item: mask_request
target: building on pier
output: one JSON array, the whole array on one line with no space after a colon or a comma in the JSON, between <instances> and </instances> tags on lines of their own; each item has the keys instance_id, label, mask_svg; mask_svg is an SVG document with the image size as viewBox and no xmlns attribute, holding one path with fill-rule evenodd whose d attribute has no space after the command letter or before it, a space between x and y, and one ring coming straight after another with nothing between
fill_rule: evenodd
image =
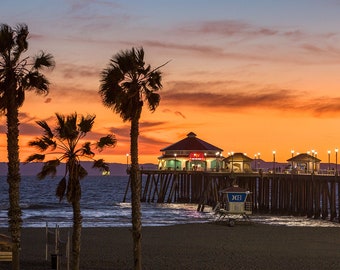
<instances>
[{"instance_id":1,"label":"building on pier","mask_svg":"<svg viewBox=\"0 0 340 270\"><path fill-rule=\"evenodd\" d=\"M241 153L229 153L228 157L226 157L223 161L225 170L231 172L239 173L240 172L251 172L252 170L251 166L251 162L254 160L246 155L247 154Z\"/></svg>"},{"instance_id":2,"label":"building on pier","mask_svg":"<svg viewBox=\"0 0 340 270\"><path fill-rule=\"evenodd\" d=\"M160 150L162 152L162 156L159 157L158 168L164 170L180 170L219 171L223 169L223 154L222 156L223 149L222 149L211 144L198 138L196 134L192 132L187 134L187 137L171 145Z\"/></svg>"},{"instance_id":3,"label":"building on pier","mask_svg":"<svg viewBox=\"0 0 340 270\"><path fill-rule=\"evenodd\" d=\"M290 165L292 172L299 173L311 173L318 172L320 169L320 164L321 160L314 156L306 153L302 153L287 160L287 161Z\"/></svg>"}]
</instances>

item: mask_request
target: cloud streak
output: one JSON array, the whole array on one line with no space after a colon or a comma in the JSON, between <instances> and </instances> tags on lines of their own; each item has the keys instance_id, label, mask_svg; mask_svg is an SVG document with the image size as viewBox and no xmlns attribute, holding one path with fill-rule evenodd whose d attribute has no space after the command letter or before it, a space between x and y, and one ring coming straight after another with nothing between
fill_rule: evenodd
<instances>
[{"instance_id":1,"label":"cloud streak","mask_svg":"<svg viewBox=\"0 0 340 270\"><path fill-rule=\"evenodd\" d=\"M239 90L228 90L216 92L209 92L203 91L204 85L200 85L198 90L187 91L186 89L195 89L195 82L190 88L187 81L184 88L179 87L180 83L175 87L163 92L161 100L169 106L201 107L201 108L214 110L214 108L218 108L219 110L239 112L242 111L248 111L255 108L265 110L284 111L288 113L303 115L309 115L315 117L338 117L340 114L340 97L333 97L321 96L309 97L308 93L289 89L266 89L254 90L246 92Z\"/></svg>"}]
</instances>

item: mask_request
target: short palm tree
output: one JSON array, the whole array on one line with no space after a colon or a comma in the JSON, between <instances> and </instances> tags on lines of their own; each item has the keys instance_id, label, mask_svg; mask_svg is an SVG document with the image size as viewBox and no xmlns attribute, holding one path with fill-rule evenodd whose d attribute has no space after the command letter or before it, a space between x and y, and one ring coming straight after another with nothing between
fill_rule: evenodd
<instances>
[{"instance_id":1,"label":"short palm tree","mask_svg":"<svg viewBox=\"0 0 340 270\"><path fill-rule=\"evenodd\" d=\"M93 160L93 167L108 171L108 166L102 159L96 160L94 158L95 154L92 149L94 146L100 151L105 147L114 147L116 144L116 139L114 135L108 135L99 139L95 144L88 141L84 142L83 139L92 129L94 122L95 116L78 117L76 113L66 116L56 114L57 122L56 128L53 131L49 126L46 121L38 121L37 123L44 131L44 135L30 142L29 145L35 147L40 150L41 154L33 154L27 160L27 162L38 161L44 161L45 157L42 153L46 152L53 155L53 159L44 162L44 166L38 176L39 179L44 179L47 175L56 176L57 168L63 161L66 164L64 176L59 183L56 190L56 194L61 201L66 194L67 202L72 203L73 213L72 253L72 270L78 270L80 263L80 240L82 223L81 208L80 210L81 189L80 180L86 176L87 172L81 165L81 159L86 158Z\"/></svg>"},{"instance_id":2,"label":"short palm tree","mask_svg":"<svg viewBox=\"0 0 340 270\"><path fill-rule=\"evenodd\" d=\"M101 83L99 93L101 95L103 104L107 107L111 108L114 112L119 114L124 121L131 121L130 134L130 144L131 166L130 172L132 215L133 252L134 258L134 269L142 270L141 255L141 242L142 232L140 196L141 190L141 180L138 161L138 149L139 121L144 103L146 103L149 109L153 112L158 107L160 100L160 95L156 92L162 88L160 67L152 69L150 65L146 65L144 61L144 52L143 48L133 48L130 50L122 51L112 57L108 66L101 72Z\"/></svg>"},{"instance_id":3,"label":"short palm tree","mask_svg":"<svg viewBox=\"0 0 340 270\"><path fill-rule=\"evenodd\" d=\"M13 243L13 256L12 269L20 269L20 249L21 227L22 222L21 215L21 209L19 204L20 196L19 188L21 179L19 167L19 118L18 120L19 109L24 103L26 90L34 90L38 94L48 94L49 88L49 82L41 72L43 68L50 68L54 66L54 61L52 55L42 52L34 57L28 57L24 55L28 48L28 43L27 41L29 33L27 25L23 24L19 25L14 29L5 24L0 24L0 113L6 114L8 167L7 181L9 185L9 199L10 205L8 213L9 222L9 226Z\"/></svg>"}]
</instances>

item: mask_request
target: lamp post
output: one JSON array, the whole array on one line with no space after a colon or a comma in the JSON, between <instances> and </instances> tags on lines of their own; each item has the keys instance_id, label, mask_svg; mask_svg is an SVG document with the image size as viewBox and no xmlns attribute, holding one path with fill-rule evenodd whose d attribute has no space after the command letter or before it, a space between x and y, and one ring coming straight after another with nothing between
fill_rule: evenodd
<instances>
[{"instance_id":1,"label":"lamp post","mask_svg":"<svg viewBox=\"0 0 340 270\"><path fill-rule=\"evenodd\" d=\"M291 174L293 171L293 162L294 152L296 151L292 150L291 151L292 160L291 163Z\"/></svg>"},{"instance_id":2,"label":"lamp post","mask_svg":"<svg viewBox=\"0 0 340 270\"><path fill-rule=\"evenodd\" d=\"M176 165L176 159L177 155L175 152L174 157L174 170L176 171L177 166Z\"/></svg>"},{"instance_id":3,"label":"lamp post","mask_svg":"<svg viewBox=\"0 0 340 270\"><path fill-rule=\"evenodd\" d=\"M232 164L231 172L233 173L233 158L234 152L231 152L231 156Z\"/></svg>"},{"instance_id":4,"label":"lamp post","mask_svg":"<svg viewBox=\"0 0 340 270\"><path fill-rule=\"evenodd\" d=\"M260 161L260 153L259 151L257 155L258 159L258 166L257 166L260 171L261 166Z\"/></svg>"},{"instance_id":5,"label":"lamp post","mask_svg":"<svg viewBox=\"0 0 340 270\"><path fill-rule=\"evenodd\" d=\"M257 171L257 163L256 165L257 161L256 159L257 157L256 153L254 156L255 164L255 171Z\"/></svg>"},{"instance_id":6,"label":"lamp post","mask_svg":"<svg viewBox=\"0 0 340 270\"><path fill-rule=\"evenodd\" d=\"M331 152L332 151L328 150L328 174L330 171L330 156Z\"/></svg>"},{"instance_id":7,"label":"lamp post","mask_svg":"<svg viewBox=\"0 0 340 270\"><path fill-rule=\"evenodd\" d=\"M273 172L274 174L276 169L275 166L275 159L276 151L271 152L273 153Z\"/></svg>"},{"instance_id":8,"label":"lamp post","mask_svg":"<svg viewBox=\"0 0 340 270\"><path fill-rule=\"evenodd\" d=\"M218 161L219 152L216 152L216 172L220 171L219 170Z\"/></svg>"},{"instance_id":9,"label":"lamp post","mask_svg":"<svg viewBox=\"0 0 340 270\"><path fill-rule=\"evenodd\" d=\"M206 172L207 168L207 160L206 162L207 153L204 153L204 161L205 167L204 169Z\"/></svg>"},{"instance_id":10,"label":"lamp post","mask_svg":"<svg viewBox=\"0 0 340 270\"><path fill-rule=\"evenodd\" d=\"M129 165L128 167L129 161L129 155L127 152L126 157L126 170L128 174L129 172Z\"/></svg>"},{"instance_id":11,"label":"lamp post","mask_svg":"<svg viewBox=\"0 0 340 270\"><path fill-rule=\"evenodd\" d=\"M315 160L315 150L310 151L312 152L312 174L314 174L314 172L315 164L314 166Z\"/></svg>"},{"instance_id":12,"label":"lamp post","mask_svg":"<svg viewBox=\"0 0 340 270\"><path fill-rule=\"evenodd\" d=\"M338 172L337 165L338 160L337 162L338 147L337 149L336 147L335 152L336 156L335 154L336 160L336 165L335 174L337 177Z\"/></svg>"}]
</instances>

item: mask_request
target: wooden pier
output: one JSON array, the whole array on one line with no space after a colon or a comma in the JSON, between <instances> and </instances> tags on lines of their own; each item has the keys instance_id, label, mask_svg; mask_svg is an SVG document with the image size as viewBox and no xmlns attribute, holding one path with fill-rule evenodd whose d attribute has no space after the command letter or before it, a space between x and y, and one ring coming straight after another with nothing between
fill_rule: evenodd
<instances>
[{"instance_id":1,"label":"wooden pier","mask_svg":"<svg viewBox=\"0 0 340 270\"><path fill-rule=\"evenodd\" d=\"M141 198L141 202L160 203L193 203L198 205L198 211L202 211L206 205L213 206L219 201L220 197L219 191L236 184L252 193L251 197L252 201L253 213L306 216L310 218L335 220L339 220L340 212L340 176L334 175L304 174L264 173L238 173L216 172L194 171L183 171L141 170L142 182L143 184ZM130 183L128 183L124 198L125 202Z\"/></svg>"}]
</instances>

